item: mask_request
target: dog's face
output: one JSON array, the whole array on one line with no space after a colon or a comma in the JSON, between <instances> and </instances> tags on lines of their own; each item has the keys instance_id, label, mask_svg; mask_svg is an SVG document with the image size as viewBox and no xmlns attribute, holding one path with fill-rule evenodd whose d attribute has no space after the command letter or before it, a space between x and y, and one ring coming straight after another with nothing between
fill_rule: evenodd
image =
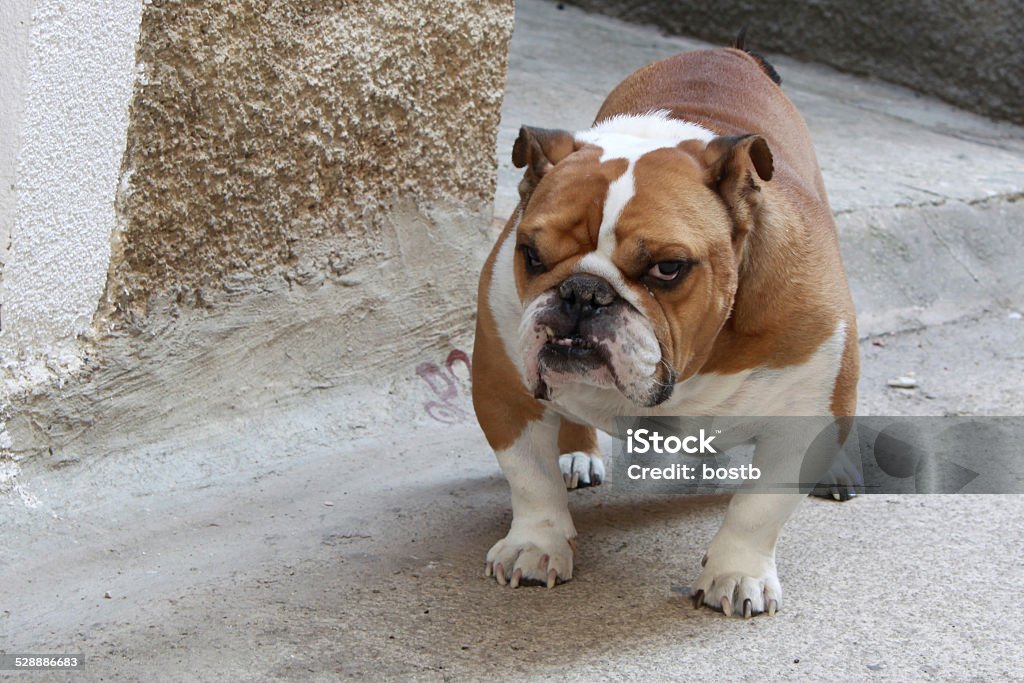
<instances>
[{"instance_id":1,"label":"dog's face","mask_svg":"<svg viewBox=\"0 0 1024 683\"><path fill-rule=\"evenodd\" d=\"M736 290L743 245L759 190L752 177L767 179L771 174L771 158L761 138L714 138L665 145L615 134L572 137L569 133L523 129L512 158L527 169L521 188L520 218L516 233L515 270L517 289L525 308L520 327L520 343L527 384L537 398L549 398L552 388L576 383L615 388L638 406L655 406L670 398L675 382L685 379L700 365L729 314ZM744 206L734 206L723 192L745 196Z\"/></svg>"}]
</instances>

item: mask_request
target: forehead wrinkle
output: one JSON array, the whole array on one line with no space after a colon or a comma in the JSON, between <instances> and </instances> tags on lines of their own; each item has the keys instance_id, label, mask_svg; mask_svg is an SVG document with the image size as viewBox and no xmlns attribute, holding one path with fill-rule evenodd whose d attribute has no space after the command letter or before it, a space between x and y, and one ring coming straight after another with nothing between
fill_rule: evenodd
<instances>
[{"instance_id":1,"label":"forehead wrinkle","mask_svg":"<svg viewBox=\"0 0 1024 683\"><path fill-rule=\"evenodd\" d=\"M645 260L650 263L661 260L683 258L701 261L711 247L712 238L695 217L687 221L687 216L672 212L665 212L654 218L649 212L650 206L645 200L630 205L620 218L617 227L619 247L617 256L625 264L638 264Z\"/></svg>"},{"instance_id":2,"label":"forehead wrinkle","mask_svg":"<svg viewBox=\"0 0 1024 683\"><path fill-rule=\"evenodd\" d=\"M650 251L648 250L646 240L642 238L638 238L632 251L635 261L642 263L650 262L652 257Z\"/></svg>"},{"instance_id":3,"label":"forehead wrinkle","mask_svg":"<svg viewBox=\"0 0 1024 683\"><path fill-rule=\"evenodd\" d=\"M592 244L590 240L590 233L586 221L580 221L571 226L566 226L556 231L537 231L536 247L549 257L558 261L562 261L587 250Z\"/></svg>"},{"instance_id":4,"label":"forehead wrinkle","mask_svg":"<svg viewBox=\"0 0 1024 683\"><path fill-rule=\"evenodd\" d=\"M634 174L638 179L637 185L645 206L650 206L652 210L660 212L696 212L710 203L716 206L720 203L714 192L705 185L702 169L692 156L676 148L662 148L641 156L634 165Z\"/></svg>"},{"instance_id":5,"label":"forehead wrinkle","mask_svg":"<svg viewBox=\"0 0 1024 683\"><path fill-rule=\"evenodd\" d=\"M731 244L730 221L715 193L705 185L700 167L690 154L677 149L659 149L640 158L635 165L634 173L637 178L637 202L629 207L620 218L619 233L624 236L642 231L648 249L654 256L659 256L659 251L670 251L674 248L687 252L690 258L700 259L716 247Z\"/></svg>"},{"instance_id":6,"label":"forehead wrinkle","mask_svg":"<svg viewBox=\"0 0 1024 683\"><path fill-rule=\"evenodd\" d=\"M625 170L625 160L599 161L600 150L592 146L586 146L555 166L540 182L527 206L526 214L521 224L521 231L534 234L550 230L559 235L573 235L582 243L596 244L596 236L601 214L601 208L605 203L609 185ZM582 228L583 235L578 235Z\"/></svg>"}]
</instances>

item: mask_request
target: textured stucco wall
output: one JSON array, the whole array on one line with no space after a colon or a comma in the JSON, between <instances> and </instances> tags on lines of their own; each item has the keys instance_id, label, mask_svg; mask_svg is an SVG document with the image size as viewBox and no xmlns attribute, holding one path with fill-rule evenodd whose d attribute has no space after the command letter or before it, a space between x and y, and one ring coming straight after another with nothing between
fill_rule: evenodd
<instances>
[{"instance_id":1,"label":"textured stucco wall","mask_svg":"<svg viewBox=\"0 0 1024 683\"><path fill-rule=\"evenodd\" d=\"M109 262L110 242L115 222L114 195L118 183L134 75L134 54L142 0L91 0L85 1L35 0L23 64L17 63L18 55L8 55L3 71L23 69L18 130L4 132L15 137L17 151L13 220L2 280L2 326L0 350L8 391L47 374L56 366L77 367L77 334L87 332L104 289ZM5 6L5 18L24 20L26 4Z\"/></svg>"},{"instance_id":2,"label":"textured stucco wall","mask_svg":"<svg viewBox=\"0 0 1024 683\"><path fill-rule=\"evenodd\" d=\"M493 196L495 167L493 148L504 81L505 53L513 15L511 0L480 2L402 0L385 3L322 2L306 3L266 0L213 0L203 3L158 1L145 6L138 53L140 79L134 98L120 209L124 221L108 291L112 318L147 311L149 296L173 290L181 303L203 303L216 293L232 273L264 274L290 268L342 278L354 265L391 258L382 237L382 222L400 197L422 206L447 202L480 210Z\"/></svg>"},{"instance_id":3,"label":"textured stucco wall","mask_svg":"<svg viewBox=\"0 0 1024 683\"><path fill-rule=\"evenodd\" d=\"M731 42L741 25L749 28L748 48L765 52L776 52L828 64L843 70L895 82L941 98L969 110L1024 124L1024 66L1020 45L1024 30L1024 13L1020 0L991 0L987 2L960 2L956 0L917 0L913 2L826 0L798 3L781 0L730 0L712 3L684 0L570 0L571 4L630 21L655 25L675 34L690 35L723 44Z\"/></svg>"}]
</instances>

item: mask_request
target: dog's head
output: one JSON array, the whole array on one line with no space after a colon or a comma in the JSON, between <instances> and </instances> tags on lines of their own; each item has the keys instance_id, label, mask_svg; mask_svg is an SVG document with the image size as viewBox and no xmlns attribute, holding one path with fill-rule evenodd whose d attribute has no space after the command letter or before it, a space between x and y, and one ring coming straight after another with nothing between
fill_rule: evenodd
<instances>
[{"instance_id":1,"label":"dog's head","mask_svg":"<svg viewBox=\"0 0 1024 683\"><path fill-rule=\"evenodd\" d=\"M524 309L519 336L527 384L537 398L549 398L552 388L576 383L615 388L638 406L655 406L670 398L674 384L692 374L703 362L732 308L745 244L761 208L761 184L772 176L772 157L764 140L757 136L721 137L693 124L653 115L612 119L580 134L523 127L513 150L513 164L526 170L520 189L515 257L516 284Z\"/></svg>"}]
</instances>

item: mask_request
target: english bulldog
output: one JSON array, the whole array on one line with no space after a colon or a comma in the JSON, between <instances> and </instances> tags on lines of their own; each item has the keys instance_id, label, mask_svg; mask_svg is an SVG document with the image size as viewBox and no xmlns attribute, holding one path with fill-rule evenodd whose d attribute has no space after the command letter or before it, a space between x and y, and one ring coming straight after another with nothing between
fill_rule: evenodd
<instances>
[{"instance_id":1,"label":"english bulldog","mask_svg":"<svg viewBox=\"0 0 1024 683\"><path fill-rule=\"evenodd\" d=\"M486 555L485 574L503 585L554 584L572 579L577 535L568 507L567 488L599 484L606 477L594 429L613 430L615 416L848 416L854 414L859 361L855 313L841 261L836 230L808 129L768 63L738 46L683 53L645 67L626 78L605 100L591 128L577 133L522 126L512 152L513 164L526 170L519 186L520 201L482 269L472 370L473 403L480 424L510 485L513 515L510 531ZM775 549L780 530L806 493L751 493L735 494L693 586L693 603L748 616L781 608L783 595L776 571ZM804 445L767 427L753 434L755 465L775 472L778 481L796 481Z\"/></svg>"}]
</instances>

